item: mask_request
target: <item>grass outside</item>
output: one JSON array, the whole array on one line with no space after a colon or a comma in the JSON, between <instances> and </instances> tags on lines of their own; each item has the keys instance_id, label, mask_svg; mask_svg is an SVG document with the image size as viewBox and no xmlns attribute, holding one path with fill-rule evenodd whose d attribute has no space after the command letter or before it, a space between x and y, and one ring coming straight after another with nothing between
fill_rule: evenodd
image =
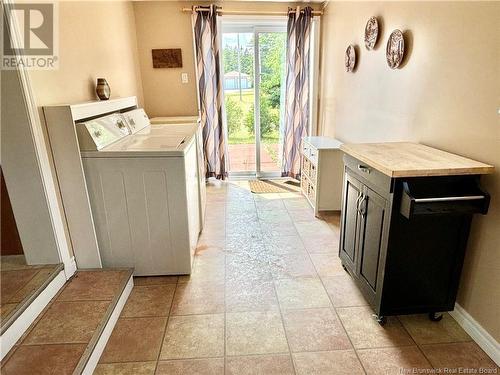
<instances>
[{"instance_id":1,"label":"grass outside","mask_svg":"<svg viewBox=\"0 0 500 375\"><path fill-rule=\"evenodd\" d=\"M228 136L229 144L255 144L255 135L243 131ZM277 134L271 136L267 135L261 138L261 142L265 144L277 144L279 141L279 135Z\"/></svg>"},{"instance_id":2,"label":"grass outside","mask_svg":"<svg viewBox=\"0 0 500 375\"><path fill-rule=\"evenodd\" d=\"M254 102L254 93L253 89L249 89L245 90L242 90L241 101L240 100L240 94L239 90L226 91L224 93L226 100L230 98L236 100L240 103L240 107L243 113L243 118L246 118L252 110ZM249 131L248 127L244 126L240 126L236 128L229 126L228 140L230 144L255 144L255 134ZM279 132L276 131L269 134L266 134L261 137L261 141L265 144L275 144L279 143Z\"/></svg>"}]
</instances>

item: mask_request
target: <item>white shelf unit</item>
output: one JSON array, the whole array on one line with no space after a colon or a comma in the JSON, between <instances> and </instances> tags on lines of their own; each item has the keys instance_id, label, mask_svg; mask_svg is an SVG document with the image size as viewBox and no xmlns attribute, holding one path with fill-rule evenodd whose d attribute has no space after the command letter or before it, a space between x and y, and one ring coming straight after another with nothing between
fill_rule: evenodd
<instances>
[{"instance_id":1,"label":"white shelf unit","mask_svg":"<svg viewBox=\"0 0 500 375\"><path fill-rule=\"evenodd\" d=\"M316 216L318 216L320 211L337 211L341 209L343 170L342 151L340 150L341 142L333 138L321 136L303 137L302 155L301 188L302 193L307 199L314 210Z\"/></svg>"}]
</instances>

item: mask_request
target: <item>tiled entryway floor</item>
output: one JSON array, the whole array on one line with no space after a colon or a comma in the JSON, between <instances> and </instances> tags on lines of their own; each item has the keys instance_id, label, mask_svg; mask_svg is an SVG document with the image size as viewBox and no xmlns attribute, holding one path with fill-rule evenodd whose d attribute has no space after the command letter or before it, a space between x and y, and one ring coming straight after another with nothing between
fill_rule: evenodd
<instances>
[{"instance_id":1,"label":"tiled entryway floor","mask_svg":"<svg viewBox=\"0 0 500 375\"><path fill-rule=\"evenodd\" d=\"M125 285L131 276L131 270L97 270L95 271L78 271L72 279L67 282L61 291L55 296L2 361L0 371L2 375L32 375L41 374L68 375L79 372L75 369L84 367L86 359L93 348L92 339L98 340L100 328L104 325L115 306L115 302L120 296Z\"/></svg>"},{"instance_id":2,"label":"tiled entryway floor","mask_svg":"<svg viewBox=\"0 0 500 375\"><path fill-rule=\"evenodd\" d=\"M9 255L0 257L0 316L1 326L15 313L24 302L28 300L36 293L37 293L44 283L59 272L60 264L36 265L27 265L24 255Z\"/></svg>"},{"instance_id":3,"label":"tiled entryway floor","mask_svg":"<svg viewBox=\"0 0 500 375\"><path fill-rule=\"evenodd\" d=\"M383 328L371 316L372 312L342 267L338 258L339 215L326 216L326 221L316 219L304 198L296 193L259 195L250 194L247 182L229 183L213 183L209 186L206 225L199 242L193 273L190 277L156 277L135 279L135 286L107 345L95 374L264 374L402 374L403 369L442 367L495 368L494 364L448 314L440 323L429 322L426 316L391 317Z\"/></svg>"}]
</instances>

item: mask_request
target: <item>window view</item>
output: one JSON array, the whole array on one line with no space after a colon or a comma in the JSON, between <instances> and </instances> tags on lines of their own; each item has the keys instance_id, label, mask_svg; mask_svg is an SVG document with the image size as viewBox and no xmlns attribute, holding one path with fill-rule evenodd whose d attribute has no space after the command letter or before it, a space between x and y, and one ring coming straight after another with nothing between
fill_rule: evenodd
<instances>
[{"instance_id":1,"label":"window view","mask_svg":"<svg viewBox=\"0 0 500 375\"><path fill-rule=\"evenodd\" d=\"M261 146L260 150L261 170L267 172L281 170L281 139L284 114L285 67L286 43L286 33L271 32L273 33L259 33L260 67L260 126Z\"/></svg>"},{"instance_id":2,"label":"window view","mask_svg":"<svg viewBox=\"0 0 500 375\"><path fill-rule=\"evenodd\" d=\"M286 36L286 32L263 32L255 33L244 32L240 33L223 33L222 41L223 53L225 107L228 131L229 147L230 171L251 174L262 172L279 172L281 165L280 139L283 113ZM259 46L258 55L259 61L255 61L255 45ZM257 103L260 116L255 116L255 104ZM256 79L256 72L260 72L260 79ZM259 95L256 103L255 95ZM256 134L261 136L256 139Z\"/></svg>"},{"instance_id":3,"label":"window view","mask_svg":"<svg viewBox=\"0 0 500 375\"><path fill-rule=\"evenodd\" d=\"M246 172L256 171L256 151L254 119L254 33L223 33L224 92L229 144L230 170L234 172Z\"/></svg>"}]
</instances>

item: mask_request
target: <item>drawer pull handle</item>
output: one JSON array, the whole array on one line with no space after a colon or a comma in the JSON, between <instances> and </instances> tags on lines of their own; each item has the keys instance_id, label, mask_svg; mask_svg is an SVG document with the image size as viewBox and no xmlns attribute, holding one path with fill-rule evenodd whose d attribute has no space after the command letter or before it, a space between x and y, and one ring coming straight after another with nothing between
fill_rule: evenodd
<instances>
[{"instance_id":1,"label":"drawer pull handle","mask_svg":"<svg viewBox=\"0 0 500 375\"><path fill-rule=\"evenodd\" d=\"M434 202L438 202L459 201L465 201L476 200L485 199L485 196L479 195L476 195L472 196L463 196L447 197L425 198L416 198L414 201L417 203L421 203L428 202L426 203Z\"/></svg>"},{"instance_id":2,"label":"drawer pull handle","mask_svg":"<svg viewBox=\"0 0 500 375\"><path fill-rule=\"evenodd\" d=\"M370 174L371 170L367 167L362 165L358 165L358 170L364 173Z\"/></svg>"},{"instance_id":3,"label":"drawer pull handle","mask_svg":"<svg viewBox=\"0 0 500 375\"><path fill-rule=\"evenodd\" d=\"M462 187L453 185L436 183L435 189L439 194L433 195L427 185L420 186L418 182L403 181L403 190L401 200L400 213L408 219L422 215L435 215L450 214L454 213L459 214L471 214L478 213L487 214L490 199L489 194L483 191L476 180L469 179L462 182Z\"/></svg>"}]
</instances>

